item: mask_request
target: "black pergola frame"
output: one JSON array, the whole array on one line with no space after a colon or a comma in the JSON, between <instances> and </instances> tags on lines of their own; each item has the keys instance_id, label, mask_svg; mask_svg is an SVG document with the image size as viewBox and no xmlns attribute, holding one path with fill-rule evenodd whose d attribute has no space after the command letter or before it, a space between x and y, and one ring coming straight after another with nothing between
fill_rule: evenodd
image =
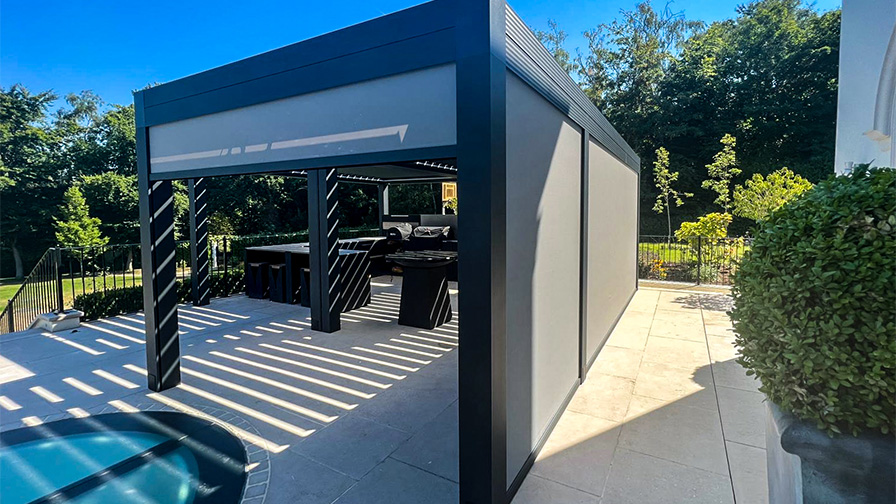
<instances>
[{"instance_id":1,"label":"black pergola frame","mask_svg":"<svg viewBox=\"0 0 896 504\"><path fill-rule=\"evenodd\" d=\"M506 481L506 288L504 262L506 251L506 72L510 70L577 125L583 135L582 158L587 169L589 142L593 140L638 174L641 168L638 157L556 62L504 0L437 0L136 93L135 102L141 239L144 268L144 291L149 389L163 390L180 384L179 353L173 266L174 237L171 222L171 180L261 173L308 177L313 215L309 214L313 260L324 266L336 262L325 253L332 223L327 221L327 182L340 168L437 160L456 160L456 174L442 173L442 178L392 181L388 183L417 183L456 180L465 193L459 218L459 280L465 290L458 307L465 317L459 328L460 502L465 503L504 503L512 499L546 438L540 441L513 482ZM456 65L457 144L431 147L159 173L150 173L150 127L441 65ZM582 381L595 356L585 351L584 285L580 286L579 376ZM587 185L582 185L581 281L587 274ZM380 201L388 200L380 180L354 182L380 185ZM322 291L323 278L314 277L311 291Z\"/></svg>"}]
</instances>

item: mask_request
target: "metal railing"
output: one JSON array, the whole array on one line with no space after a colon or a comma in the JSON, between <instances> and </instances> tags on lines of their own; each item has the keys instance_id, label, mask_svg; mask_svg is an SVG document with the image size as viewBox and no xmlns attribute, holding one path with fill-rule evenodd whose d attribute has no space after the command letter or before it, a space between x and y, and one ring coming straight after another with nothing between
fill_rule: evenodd
<instances>
[{"instance_id":1,"label":"metal railing","mask_svg":"<svg viewBox=\"0 0 896 504\"><path fill-rule=\"evenodd\" d=\"M25 279L21 287L8 302L6 307L0 314L0 333L14 332L28 329L40 314L62 310L63 302L61 295L62 291L59 281L59 249L51 248L46 251Z\"/></svg>"},{"instance_id":2,"label":"metal railing","mask_svg":"<svg viewBox=\"0 0 896 504\"><path fill-rule=\"evenodd\" d=\"M86 294L143 286L141 246L133 243L92 247L65 247L48 249L31 272L23 281L16 293L8 300L6 308L0 314L0 334L28 329L41 314L62 311L73 308L77 298ZM301 232L243 236L210 236L208 251L213 295L224 296L244 291L243 274L246 247L308 241L308 231ZM176 276L182 286L189 284L191 275L191 259L188 241L177 241L175 250ZM352 238L379 234L377 229L340 229L340 238Z\"/></svg>"},{"instance_id":3,"label":"metal railing","mask_svg":"<svg viewBox=\"0 0 896 504\"><path fill-rule=\"evenodd\" d=\"M731 285L733 276L737 269L739 261L750 247L752 239L741 237L716 238L698 237L681 240L665 236L649 235L640 235L639 239L638 254L639 279L682 282L698 284Z\"/></svg>"}]
</instances>

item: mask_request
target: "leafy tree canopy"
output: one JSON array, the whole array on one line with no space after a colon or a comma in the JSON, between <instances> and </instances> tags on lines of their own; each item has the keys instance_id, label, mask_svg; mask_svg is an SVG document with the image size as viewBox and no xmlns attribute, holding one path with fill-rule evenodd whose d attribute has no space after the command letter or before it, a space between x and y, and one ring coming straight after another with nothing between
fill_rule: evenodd
<instances>
[{"instance_id":1,"label":"leafy tree canopy","mask_svg":"<svg viewBox=\"0 0 896 504\"><path fill-rule=\"evenodd\" d=\"M568 35L561 29L554 19L548 20L549 29L547 31L535 30L534 33L539 40L552 54L560 67L566 72L571 73L577 70L577 66L570 54L563 46Z\"/></svg>"},{"instance_id":2,"label":"leafy tree canopy","mask_svg":"<svg viewBox=\"0 0 896 504\"><path fill-rule=\"evenodd\" d=\"M99 174L83 176L78 186L90 209L90 214L100 220L100 229L104 235L109 237L111 243L117 244L134 243L139 242L139 215L138 204L139 198L136 175L123 175L114 171L108 171Z\"/></svg>"},{"instance_id":3,"label":"leafy tree canopy","mask_svg":"<svg viewBox=\"0 0 896 504\"><path fill-rule=\"evenodd\" d=\"M56 236L59 245L71 247L90 247L107 245L109 238L102 236L99 226L101 220L89 216L89 209L85 199L77 185L69 187L65 192L63 205L60 212L60 218L55 220Z\"/></svg>"},{"instance_id":4,"label":"leafy tree canopy","mask_svg":"<svg viewBox=\"0 0 896 504\"><path fill-rule=\"evenodd\" d=\"M722 150L716 153L713 158L713 162L706 166L709 178L702 183L702 187L718 194L714 202L722 207L725 213L728 213L731 203L730 185L733 178L740 174L741 170L737 168L737 160L735 151L736 139L729 134L725 134L720 141L723 146Z\"/></svg>"},{"instance_id":5,"label":"leafy tree canopy","mask_svg":"<svg viewBox=\"0 0 896 504\"><path fill-rule=\"evenodd\" d=\"M6 90L0 89L0 197L4 202L0 216L0 243L12 253L14 270L9 272L21 277L24 273L25 262L29 260L27 247L36 243L41 252L32 253L39 256L47 247L52 245L52 215L61 201L60 176L53 162L55 139L47 116L49 106L57 98L52 92L32 93L23 86L16 85Z\"/></svg>"},{"instance_id":6,"label":"leafy tree canopy","mask_svg":"<svg viewBox=\"0 0 896 504\"><path fill-rule=\"evenodd\" d=\"M784 167L764 177L760 174L755 174L741 186L737 186L734 191L733 214L755 221L763 221L773 212L813 187L812 183Z\"/></svg>"},{"instance_id":7,"label":"leafy tree canopy","mask_svg":"<svg viewBox=\"0 0 896 504\"><path fill-rule=\"evenodd\" d=\"M728 227L732 220L732 215L725 213L711 213L700 217L696 222L683 222L675 234L677 240L692 242L699 238L726 238Z\"/></svg>"},{"instance_id":8,"label":"leafy tree canopy","mask_svg":"<svg viewBox=\"0 0 896 504\"><path fill-rule=\"evenodd\" d=\"M711 211L720 193L698 190L706 178L706 168L718 150L718 140L728 133L737 138L737 166L743 173L730 179L735 185L757 173L764 175L783 165L813 183L823 179L833 172L839 50L840 9L822 12L798 0L756 0L740 6L731 18L706 25L670 8L669 3L661 8L648 1L640 2L633 9L621 11L617 18L584 33L588 45L577 53L572 74L586 93L642 159L642 167L653 163L660 145L667 149L671 165L680 173L680 190L696 194L677 214L679 219L691 219ZM649 211L659 192L648 177L641 177L642 232L653 233L667 226L664 218ZM566 39L561 27L550 26L554 36L543 40L559 61L564 60L555 43ZM747 221L733 222L744 230Z\"/></svg>"}]
</instances>

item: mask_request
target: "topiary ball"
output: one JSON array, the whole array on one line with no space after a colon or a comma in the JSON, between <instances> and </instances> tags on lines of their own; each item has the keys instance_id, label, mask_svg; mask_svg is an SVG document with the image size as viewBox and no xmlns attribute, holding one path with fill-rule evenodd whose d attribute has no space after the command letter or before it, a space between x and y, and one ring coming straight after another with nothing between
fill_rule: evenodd
<instances>
[{"instance_id":1,"label":"topiary ball","mask_svg":"<svg viewBox=\"0 0 896 504\"><path fill-rule=\"evenodd\" d=\"M759 226L751 249L745 253L734 279L732 319L741 356L738 361L762 382L760 390L783 410L812 422L830 434L845 432L855 435L867 430L891 433L896 429L896 170L861 168L849 175L832 177L774 213Z\"/></svg>"}]
</instances>

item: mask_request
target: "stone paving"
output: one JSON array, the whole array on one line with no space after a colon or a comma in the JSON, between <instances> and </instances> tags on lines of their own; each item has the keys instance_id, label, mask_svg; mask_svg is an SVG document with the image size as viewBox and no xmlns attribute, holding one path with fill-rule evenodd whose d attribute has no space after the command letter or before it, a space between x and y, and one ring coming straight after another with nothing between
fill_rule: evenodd
<instances>
[{"instance_id":1,"label":"stone paving","mask_svg":"<svg viewBox=\"0 0 896 504\"><path fill-rule=\"evenodd\" d=\"M757 389L758 382L746 375L736 359L733 331L726 312L731 298L722 294L640 288L606 344L584 382L574 396L514 500L513 504L667 504L674 503L743 504L768 503L764 428L765 398Z\"/></svg>"},{"instance_id":2,"label":"stone paving","mask_svg":"<svg viewBox=\"0 0 896 504\"><path fill-rule=\"evenodd\" d=\"M44 423L66 417L81 417L114 411L174 410L214 418L243 440L249 451L248 483L244 491L244 504L281 503L319 504L457 502L457 318L435 330L427 331L397 325L401 278L377 277L371 305L342 315L342 330L332 335L310 331L309 308L237 296L215 300L207 307L180 306L183 384L159 394L146 390L143 317L140 313L87 322L78 329L53 334L37 330L5 335L0 340L0 430ZM452 304L457 307L456 290L452 287Z\"/></svg>"},{"instance_id":3,"label":"stone paving","mask_svg":"<svg viewBox=\"0 0 896 504\"><path fill-rule=\"evenodd\" d=\"M431 332L396 325L400 280L379 277L371 306L343 315L343 331L329 335L309 331L308 308L237 297L213 300L209 307L181 306L180 314L184 385L157 395L145 390L142 316L135 314L91 322L74 331L52 334L34 330L0 338L0 430L102 412L165 409L214 416L244 440L258 463L250 477L262 483L248 485L244 502L339 503L457 503L457 319ZM729 298L721 294L640 289L559 422L513 503L517 504L636 503L766 503L763 396L735 360L732 331L726 314Z\"/></svg>"}]
</instances>

